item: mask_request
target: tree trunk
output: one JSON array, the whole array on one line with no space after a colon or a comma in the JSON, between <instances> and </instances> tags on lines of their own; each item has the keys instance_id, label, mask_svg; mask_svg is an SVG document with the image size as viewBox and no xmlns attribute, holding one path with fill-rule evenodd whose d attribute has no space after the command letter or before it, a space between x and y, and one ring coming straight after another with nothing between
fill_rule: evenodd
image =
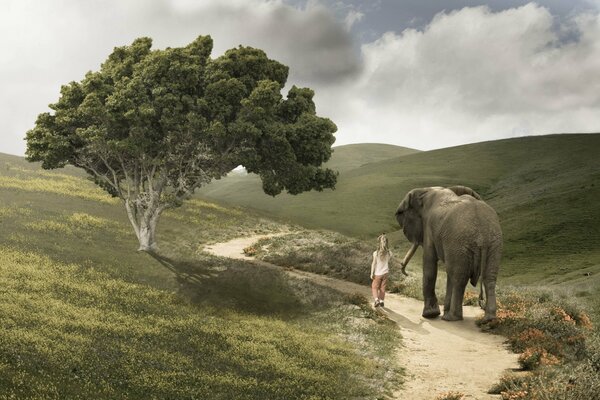
<instances>
[{"instance_id":1,"label":"tree trunk","mask_svg":"<svg viewBox=\"0 0 600 400\"><path fill-rule=\"evenodd\" d=\"M151 253L157 251L158 249L155 238L155 234L158 217L151 216L149 220L143 218L140 225L140 233L138 237L139 242L140 246L139 245L138 251L143 251Z\"/></svg>"},{"instance_id":2,"label":"tree trunk","mask_svg":"<svg viewBox=\"0 0 600 400\"><path fill-rule=\"evenodd\" d=\"M142 251L150 253L155 253L158 249L156 242L156 228L162 209L157 206L145 209L126 199L125 204L128 217L133 227L139 242L139 246L138 251Z\"/></svg>"}]
</instances>

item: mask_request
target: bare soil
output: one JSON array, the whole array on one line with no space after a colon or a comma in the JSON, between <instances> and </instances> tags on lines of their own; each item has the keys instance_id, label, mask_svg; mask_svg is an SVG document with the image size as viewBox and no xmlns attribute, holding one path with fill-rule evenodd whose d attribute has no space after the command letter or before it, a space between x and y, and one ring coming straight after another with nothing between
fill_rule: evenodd
<instances>
[{"instance_id":1,"label":"bare soil","mask_svg":"<svg viewBox=\"0 0 600 400\"><path fill-rule=\"evenodd\" d=\"M509 351L505 345L503 337L484 333L476 326L475 321L483 312L479 307L463 306L464 321L450 322L444 321L439 318L431 320L421 317L422 301L393 294L387 294L385 300L385 308L380 310L399 325L403 339L403 344L398 353L400 362L407 370L406 383L393 394L396 399L433 399L450 391L463 393L466 399L498 399L499 396L486 393L507 370L518 368L517 355ZM360 293L370 298L370 287L302 271L286 269L289 274L347 293ZM242 250L266 236L250 236L208 246L204 250L215 255L239 259L253 260L253 258L244 255ZM265 262L254 260L257 264L271 268L276 266Z\"/></svg>"}]
</instances>

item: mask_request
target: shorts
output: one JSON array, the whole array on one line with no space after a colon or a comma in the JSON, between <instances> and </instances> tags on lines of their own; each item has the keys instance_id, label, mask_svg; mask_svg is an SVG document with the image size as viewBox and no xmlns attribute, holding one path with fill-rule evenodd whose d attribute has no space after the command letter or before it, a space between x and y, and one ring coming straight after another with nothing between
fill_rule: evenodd
<instances>
[{"instance_id":1,"label":"shorts","mask_svg":"<svg viewBox=\"0 0 600 400\"><path fill-rule=\"evenodd\" d=\"M386 288L385 287L387 283L388 277L388 273L386 273L382 275L376 275L374 276L372 284L377 288L382 287Z\"/></svg>"}]
</instances>

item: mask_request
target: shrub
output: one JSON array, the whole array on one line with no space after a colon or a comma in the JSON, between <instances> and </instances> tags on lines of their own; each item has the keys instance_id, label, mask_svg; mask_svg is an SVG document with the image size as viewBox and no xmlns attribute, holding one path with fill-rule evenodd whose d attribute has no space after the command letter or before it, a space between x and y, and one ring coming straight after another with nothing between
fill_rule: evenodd
<instances>
[{"instance_id":1,"label":"shrub","mask_svg":"<svg viewBox=\"0 0 600 400\"><path fill-rule=\"evenodd\" d=\"M563 361L581 360L585 355L586 343L586 337L591 325L589 318L576 304L569 303L565 300L550 296L541 296L534 293L519 293L512 291L507 293L501 293L499 297L497 319L488 324L483 328L494 330L508 337L512 349L517 352L523 352L527 349L527 354L522 356L522 365L527 369L533 369L540 365L552 365Z\"/></svg>"},{"instance_id":2,"label":"shrub","mask_svg":"<svg viewBox=\"0 0 600 400\"><path fill-rule=\"evenodd\" d=\"M527 399L529 394L529 392L525 390L510 390L508 391L502 392L501 395L502 400L516 400Z\"/></svg>"},{"instance_id":3,"label":"shrub","mask_svg":"<svg viewBox=\"0 0 600 400\"><path fill-rule=\"evenodd\" d=\"M370 284L369 274L371 262L371 257L374 247L360 240L352 239L336 233L324 231L297 231L289 234L261 240L257 244L260 248L257 254L260 259L285 267L291 267L315 273L327 275L361 284Z\"/></svg>"},{"instance_id":4,"label":"shrub","mask_svg":"<svg viewBox=\"0 0 600 400\"><path fill-rule=\"evenodd\" d=\"M454 391L449 391L436 396L435 400L460 400L464 398L465 394L460 392Z\"/></svg>"},{"instance_id":5,"label":"shrub","mask_svg":"<svg viewBox=\"0 0 600 400\"><path fill-rule=\"evenodd\" d=\"M464 295L463 301L463 305L476 306L480 305L479 304L479 294L475 292L467 291L466 291Z\"/></svg>"},{"instance_id":6,"label":"shrub","mask_svg":"<svg viewBox=\"0 0 600 400\"><path fill-rule=\"evenodd\" d=\"M557 357L547 352L545 348L539 347L528 347L519 357L518 361L521 366L524 370L533 370L542 365L555 365L560 363Z\"/></svg>"},{"instance_id":7,"label":"shrub","mask_svg":"<svg viewBox=\"0 0 600 400\"><path fill-rule=\"evenodd\" d=\"M346 300L351 304L359 306L367 305L369 301L368 301L367 297L362 294L358 293L354 293L346 296Z\"/></svg>"},{"instance_id":8,"label":"shrub","mask_svg":"<svg viewBox=\"0 0 600 400\"><path fill-rule=\"evenodd\" d=\"M489 393L500 394L503 400L535 400L539 399L550 400L600 399L600 341L597 333L593 331L591 321L587 313L568 296L561 297L555 293L526 290L521 289L520 293L514 290L499 294L497 319L482 327L505 335L514 351L520 352L519 363L523 369L532 372L517 375L513 374L504 377L491 389Z\"/></svg>"},{"instance_id":9,"label":"shrub","mask_svg":"<svg viewBox=\"0 0 600 400\"><path fill-rule=\"evenodd\" d=\"M527 389L529 383L530 375L511 373L509 373L502 376L497 384L496 384L489 390L488 394L495 394L499 395L505 392L517 390Z\"/></svg>"},{"instance_id":10,"label":"shrub","mask_svg":"<svg viewBox=\"0 0 600 400\"><path fill-rule=\"evenodd\" d=\"M257 249L253 246L249 246L243 249L243 253L247 256L252 257L256 255L257 253Z\"/></svg>"},{"instance_id":11,"label":"shrub","mask_svg":"<svg viewBox=\"0 0 600 400\"><path fill-rule=\"evenodd\" d=\"M528 374L518 378L503 379L496 389L500 392L502 399L545 400L600 400L600 377L597 372L589 362L585 361L580 363L549 368L542 368L534 373Z\"/></svg>"}]
</instances>

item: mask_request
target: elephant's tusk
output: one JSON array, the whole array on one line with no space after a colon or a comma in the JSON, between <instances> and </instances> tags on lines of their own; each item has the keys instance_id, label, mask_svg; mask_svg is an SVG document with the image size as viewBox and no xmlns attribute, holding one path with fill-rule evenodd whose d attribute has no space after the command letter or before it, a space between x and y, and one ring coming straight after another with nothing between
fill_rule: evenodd
<instances>
[{"instance_id":1,"label":"elephant's tusk","mask_svg":"<svg viewBox=\"0 0 600 400\"><path fill-rule=\"evenodd\" d=\"M401 271L404 275L408 276L408 275L405 270L408 263L409 262L419 246L418 244L412 244L412 246L406 254L404 258L401 262L402 267Z\"/></svg>"}]
</instances>

